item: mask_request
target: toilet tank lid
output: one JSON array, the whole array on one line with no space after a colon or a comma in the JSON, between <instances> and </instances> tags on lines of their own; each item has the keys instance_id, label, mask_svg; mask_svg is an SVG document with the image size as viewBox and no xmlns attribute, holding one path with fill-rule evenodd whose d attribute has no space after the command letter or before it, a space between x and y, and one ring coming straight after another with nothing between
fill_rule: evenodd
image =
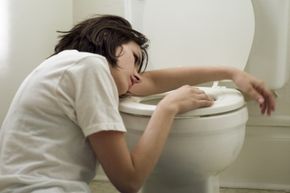
<instances>
[{"instance_id":1,"label":"toilet tank lid","mask_svg":"<svg viewBox=\"0 0 290 193\"><path fill-rule=\"evenodd\" d=\"M179 115L176 117L194 117L209 116L219 114L227 113L239 109L245 105L244 99L242 94L237 90L224 87L218 87L214 88L210 87L198 87L202 90L207 94L215 99L215 101L213 105L209 107L201 108L196 109ZM156 105L167 93L158 94L146 97L135 97L131 96L120 99L120 103L119 108L120 112L136 115L151 116L156 109Z\"/></svg>"},{"instance_id":2,"label":"toilet tank lid","mask_svg":"<svg viewBox=\"0 0 290 193\"><path fill-rule=\"evenodd\" d=\"M130 0L126 0L132 2L128 4L126 9L130 9L127 15L133 26L148 36L150 41L149 52L149 68L154 69L182 66L206 66L229 65L243 70L247 63L254 36L254 12L251 0L189 0L179 1L157 0L146 0L142 1Z\"/></svg>"}]
</instances>

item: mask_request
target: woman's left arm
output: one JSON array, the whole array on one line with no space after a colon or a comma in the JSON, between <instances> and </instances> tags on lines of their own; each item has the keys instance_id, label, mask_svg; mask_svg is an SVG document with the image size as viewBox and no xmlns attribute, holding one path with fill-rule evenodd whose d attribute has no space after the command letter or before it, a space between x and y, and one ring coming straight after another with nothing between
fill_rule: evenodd
<instances>
[{"instance_id":1,"label":"woman's left arm","mask_svg":"<svg viewBox=\"0 0 290 193\"><path fill-rule=\"evenodd\" d=\"M228 79L233 81L240 90L251 98L257 101L260 105L261 113L270 115L275 108L275 99L271 91L266 87L264 83L251 75L235 68L227 67L181 67L179 68L171 68L151 71L145 72L141 74L141 79L140 83L136 84L131 88L130 92L134 95L142 96L154 94L168 91L179 88L184 85L195 85L207 82L222 80Z\"/></svg>"}]
</instances>

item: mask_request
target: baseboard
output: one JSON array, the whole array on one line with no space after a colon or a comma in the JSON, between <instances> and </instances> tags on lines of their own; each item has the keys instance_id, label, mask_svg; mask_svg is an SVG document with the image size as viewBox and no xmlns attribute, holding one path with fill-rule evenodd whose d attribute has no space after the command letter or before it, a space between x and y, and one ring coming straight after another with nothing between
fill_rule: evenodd
<instances>
[{"instance_id":1,"label":"baseboard","mask_svg":"<svg viewBox=\"0 0 290 193\"><path fill-rule=\"evenodd\" d=\"M270 117L268 116L263 116L259 115L261 116L250 116L247 124L248 126L252 126L269 127L286 127L290 128L290 116L288 115L275 115Z\"/></svg>"},{"instance_id":2,"label":"baseboard","mask_svg":"<svg viewBox=\"0 0 290 193\"><path fill-rule=\"evenodd\" d=\"M290 185L277 184L273 184L255 183L222 183L219 185L223 188L230 188L245 189L249 189L266 190L271 190L282 191L286 191L286 192L290 191Z\"/></svg>"},{"instance_id":3,"label":"baseboard","mask_svg":"<svg viewBox=\"0 0 290 193\"><path fill-rule=\"evenodd\" d=\"M286 191L290 191L290 185L277 184L273 184L255 183L244 183L241 182L237 183L222 183L219 185L223 188L229 188L246 189L250 189L267 190L273 190ZM102 174L97 174L95 178L94 177L94 181L101 182L108 182L109 184L109 180L106 175Z\"/></svg>"}]
</instances>

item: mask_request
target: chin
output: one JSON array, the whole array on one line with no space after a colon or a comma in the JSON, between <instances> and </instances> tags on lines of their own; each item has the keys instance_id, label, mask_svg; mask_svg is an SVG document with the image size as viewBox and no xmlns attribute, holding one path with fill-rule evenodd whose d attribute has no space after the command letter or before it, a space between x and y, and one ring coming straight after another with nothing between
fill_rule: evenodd
<instances>
[{"instance_id":1,"label":"chin","mask_svg":"<svg viewBox=\"0 0 290 193\"><path fill-rule=\"evenodd\" d=\"M119 91L119 96L128 95L126 94L130 91L126 90L121 90L123 91Z\"/></svg>"}]
</instances>

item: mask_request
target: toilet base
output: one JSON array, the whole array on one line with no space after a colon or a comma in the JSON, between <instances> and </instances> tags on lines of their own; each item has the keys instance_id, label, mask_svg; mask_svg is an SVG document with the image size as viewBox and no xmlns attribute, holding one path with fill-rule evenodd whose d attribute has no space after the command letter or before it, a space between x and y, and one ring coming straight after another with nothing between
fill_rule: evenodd
<instances>
[{"instance_id":1,"label":"toilet base","mask_svg":"<svg viewBox=\"0 0 290 193\"><path fill-rule=\"evenodd\" d=\"M140 193L192 193L219 193L220 186L219 185L219 177L217 176L211 176L206 178L194 179L189 182L190 181L184 182L175 182L169 183L165 182L161 179L159 180L155 180L157 179L151 180L149 179L144 186Z\"/></svg>"}]
</instances>

